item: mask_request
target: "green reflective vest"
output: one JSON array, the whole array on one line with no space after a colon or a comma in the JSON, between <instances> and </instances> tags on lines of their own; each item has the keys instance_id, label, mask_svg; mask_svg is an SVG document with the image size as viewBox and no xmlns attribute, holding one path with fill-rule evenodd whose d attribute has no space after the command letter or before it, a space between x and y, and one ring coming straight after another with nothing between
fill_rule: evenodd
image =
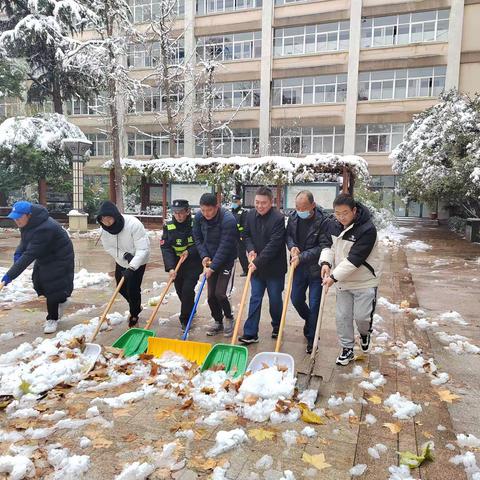
<instances>
[{"instance_id":1,"label":"green reflective vest","mask_svg":"<svg viewBox=\"0 0 480 480\"><path fill-rule=\"evenodd\" d=\"M172 220L166 224L166 227L170 237L171 235L170 241L171 245L177 256L181 256L183 252L187 250L190 247L194 245L194 240L190 229L189 235L184 232L180 232L177 228L176 224ZM191 225L193 225L193 220L191 220Z\"/></svg>"}]
</instances>

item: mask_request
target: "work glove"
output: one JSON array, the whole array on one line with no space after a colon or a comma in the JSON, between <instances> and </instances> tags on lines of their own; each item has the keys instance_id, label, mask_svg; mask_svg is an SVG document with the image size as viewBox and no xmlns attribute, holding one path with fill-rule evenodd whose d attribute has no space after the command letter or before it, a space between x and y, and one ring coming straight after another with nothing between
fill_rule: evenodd
<instances>
[{"instance_id":1,"label":"work glove","mask_svg":"<svg viewBox=\"0 0 480 480\"><path fill-rule=\"evenodd\" d=\"M5 274L2 279L1 281L5 286L9 284L11 281L10 276L9 278L8 274Z\"/></svg>"},{"instance_id":2,"label":"work glove","mask_svg":"<svg viewBox=\"0 0 480 480\"><path fill-rule=\"evenodd\" d=\"M134 257L135 256L128 252L126 252L123 256L124 260L126 260L129 264L131 261Z\"/></svg>"},{"instance_id":3,"label":"work glove","mask_svg":"<svg viewBox=\"0 0 480 480\"><path fill-rule=\"evenodd\" d=\"M122 275L125 280L125 282L128 282L131 277L133 276L135 270L128 268L123 271Z\"/></svg>"},{"instance_id":4,"label":"work glove","mask_svg":"<svg viewBox=\"0 0 480 480\"><path fill-rule=\"evenodd\" d=\"M23 253L17 252L19 253L14 253L13 260L15 264L20 258L21 258L22 254Z\"/></svg>"}]
</instances>

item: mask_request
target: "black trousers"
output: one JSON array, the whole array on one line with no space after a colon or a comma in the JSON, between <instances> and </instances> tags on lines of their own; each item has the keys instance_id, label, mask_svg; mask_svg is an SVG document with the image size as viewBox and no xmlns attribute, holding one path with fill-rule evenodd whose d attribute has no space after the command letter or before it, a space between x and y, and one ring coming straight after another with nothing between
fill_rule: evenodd
<instances>
[{"instance_id":1,"label":"black trousers","mask_svg":"<svg viewBox=\"0 0 480 480\"><path fill-rule=\"evenodd\" d=\"M231 269L228 270L222 269L221 270L214 272L207 281L208 291L208 302L212 316L216 322L221 323L223 320L223 316L230 318L232 317L232 310L227 294L227 289L232 271Z\"/></svg>"},{"instance_id":2,"label":"black trousers","mask_svg":"<svg viewBox=\"0 0 480 480\"><path fill-rule=\"evenodd\" d=\"M133 272L128 282L124 282L119 292L129 304L130 315L137 318L141 310L141 285L145 271L146 265L143 265ZM122 276L123 272L125 268L116 263L115 276L117 286Z\"/></svg>"},{"instance_id":3,"label":"black trousers","mask_svg":"<svg viewBox=\"0 0 480 480\"><path fill-rule=\"evenodd\" d=\"M237 249L239 262L240 262L243 272L243 273L247 273L248 271L248 262L245 244L243 240L239 240Z\"/></svg>"},{"instance_id":4,"label":"black trousers","mask_svg":"<svg viewBox=\"0 0 480 480\"><path fill-rule=\"evenodd\" d=\"M176 292L181 302L180 322L186 325L194 305L195 295L195 287L198 281L198 278L202 271L202 265L191 265L186 263L178 270L174 283Z\"/></svg>"}]
</instances>

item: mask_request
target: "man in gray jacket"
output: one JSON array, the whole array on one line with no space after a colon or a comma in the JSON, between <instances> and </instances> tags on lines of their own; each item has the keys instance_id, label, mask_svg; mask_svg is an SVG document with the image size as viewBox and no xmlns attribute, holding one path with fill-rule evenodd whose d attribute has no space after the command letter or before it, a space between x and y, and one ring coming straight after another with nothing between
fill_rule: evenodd
<instances>
[{"instance_id":1,"label":"man in gray jacket","mask_svg":"<svg viewBox=\"0 0 480 480\"><path fill-rule=\"evenodd\" d=\"M115 276L117 284L123 276L125 280L120 293L128 302L130 311L129 322L129 328L138 325L139 315L142 309L141 304L141 285L146 266L150 255L150 245L148 236L143 225L136 217L121 214L115 204L109 201L104 201L101 206L96 219L102 228L101 238L104 249L114 258L116 263Z\"/></svg>"},{"instance_id":2,"label":"man in gray jacket","mask_svg":"<svg viewBox=\"0 0 480 480\"><path fill-rule=\"evenodd\" d=\"M341 194L333 201L334 213L337 220L329 222L328 231L332 243L331 247L322 250L319 262L322 266L321 274L324 279L323 284L329 287L335 285L337 290L336 301L336 326L342 349L336 361L337 365L346 365L354 359L354 320L360 334L360 344L362 351L368 352L370 348L373 317L376 305L377 289L379 282L381 261L377 245L377 231L371 219L371 215L367 208L347 194Z\"/></svg>"}]
</instances>

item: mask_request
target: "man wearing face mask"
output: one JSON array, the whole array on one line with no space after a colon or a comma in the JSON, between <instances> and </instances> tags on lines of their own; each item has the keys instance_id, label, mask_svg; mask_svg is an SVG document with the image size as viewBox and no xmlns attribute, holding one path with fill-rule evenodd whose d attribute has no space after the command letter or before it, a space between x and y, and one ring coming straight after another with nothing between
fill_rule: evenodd
<instances>
[{"instance_id":1,"label":"man wearing face mask","mask_svg":"<svg viewBox=\"0 0 480 480\"><path fill-rule=\"evenodd\" d=\"M303 332L307 342L306 352L311 354L313 346L322 290L321 266L318 264L321 251L329 246L326 225L328 221L326 215L321 208L315 204L313 194L309 191L305 190L298 193L296 197L296 208L290 215L287 227L287 246L291 256L290 263L296 266L291 295L292 303L299 314L305 321ZM307 288L309 292L309 301L307 306L306 299Z\"/></svg>"},{"instance_id":2,"label":"man wearing face mask","mask_svg":"<svg viewBox=\"0 0 480 480\"><path fill-rule=\"evenodd\" d=\"M237 227L239 232L238 249L238 258L241 265L243 271L240 276L244 277L247 276L248 268L248 261L246 251L245 241L243 235L245 224L246 214L249 212L242 207L242 199L240 195L235 194L232 196L231 211L235 218L237 222Z\"/></svg>"}]
</instances>

